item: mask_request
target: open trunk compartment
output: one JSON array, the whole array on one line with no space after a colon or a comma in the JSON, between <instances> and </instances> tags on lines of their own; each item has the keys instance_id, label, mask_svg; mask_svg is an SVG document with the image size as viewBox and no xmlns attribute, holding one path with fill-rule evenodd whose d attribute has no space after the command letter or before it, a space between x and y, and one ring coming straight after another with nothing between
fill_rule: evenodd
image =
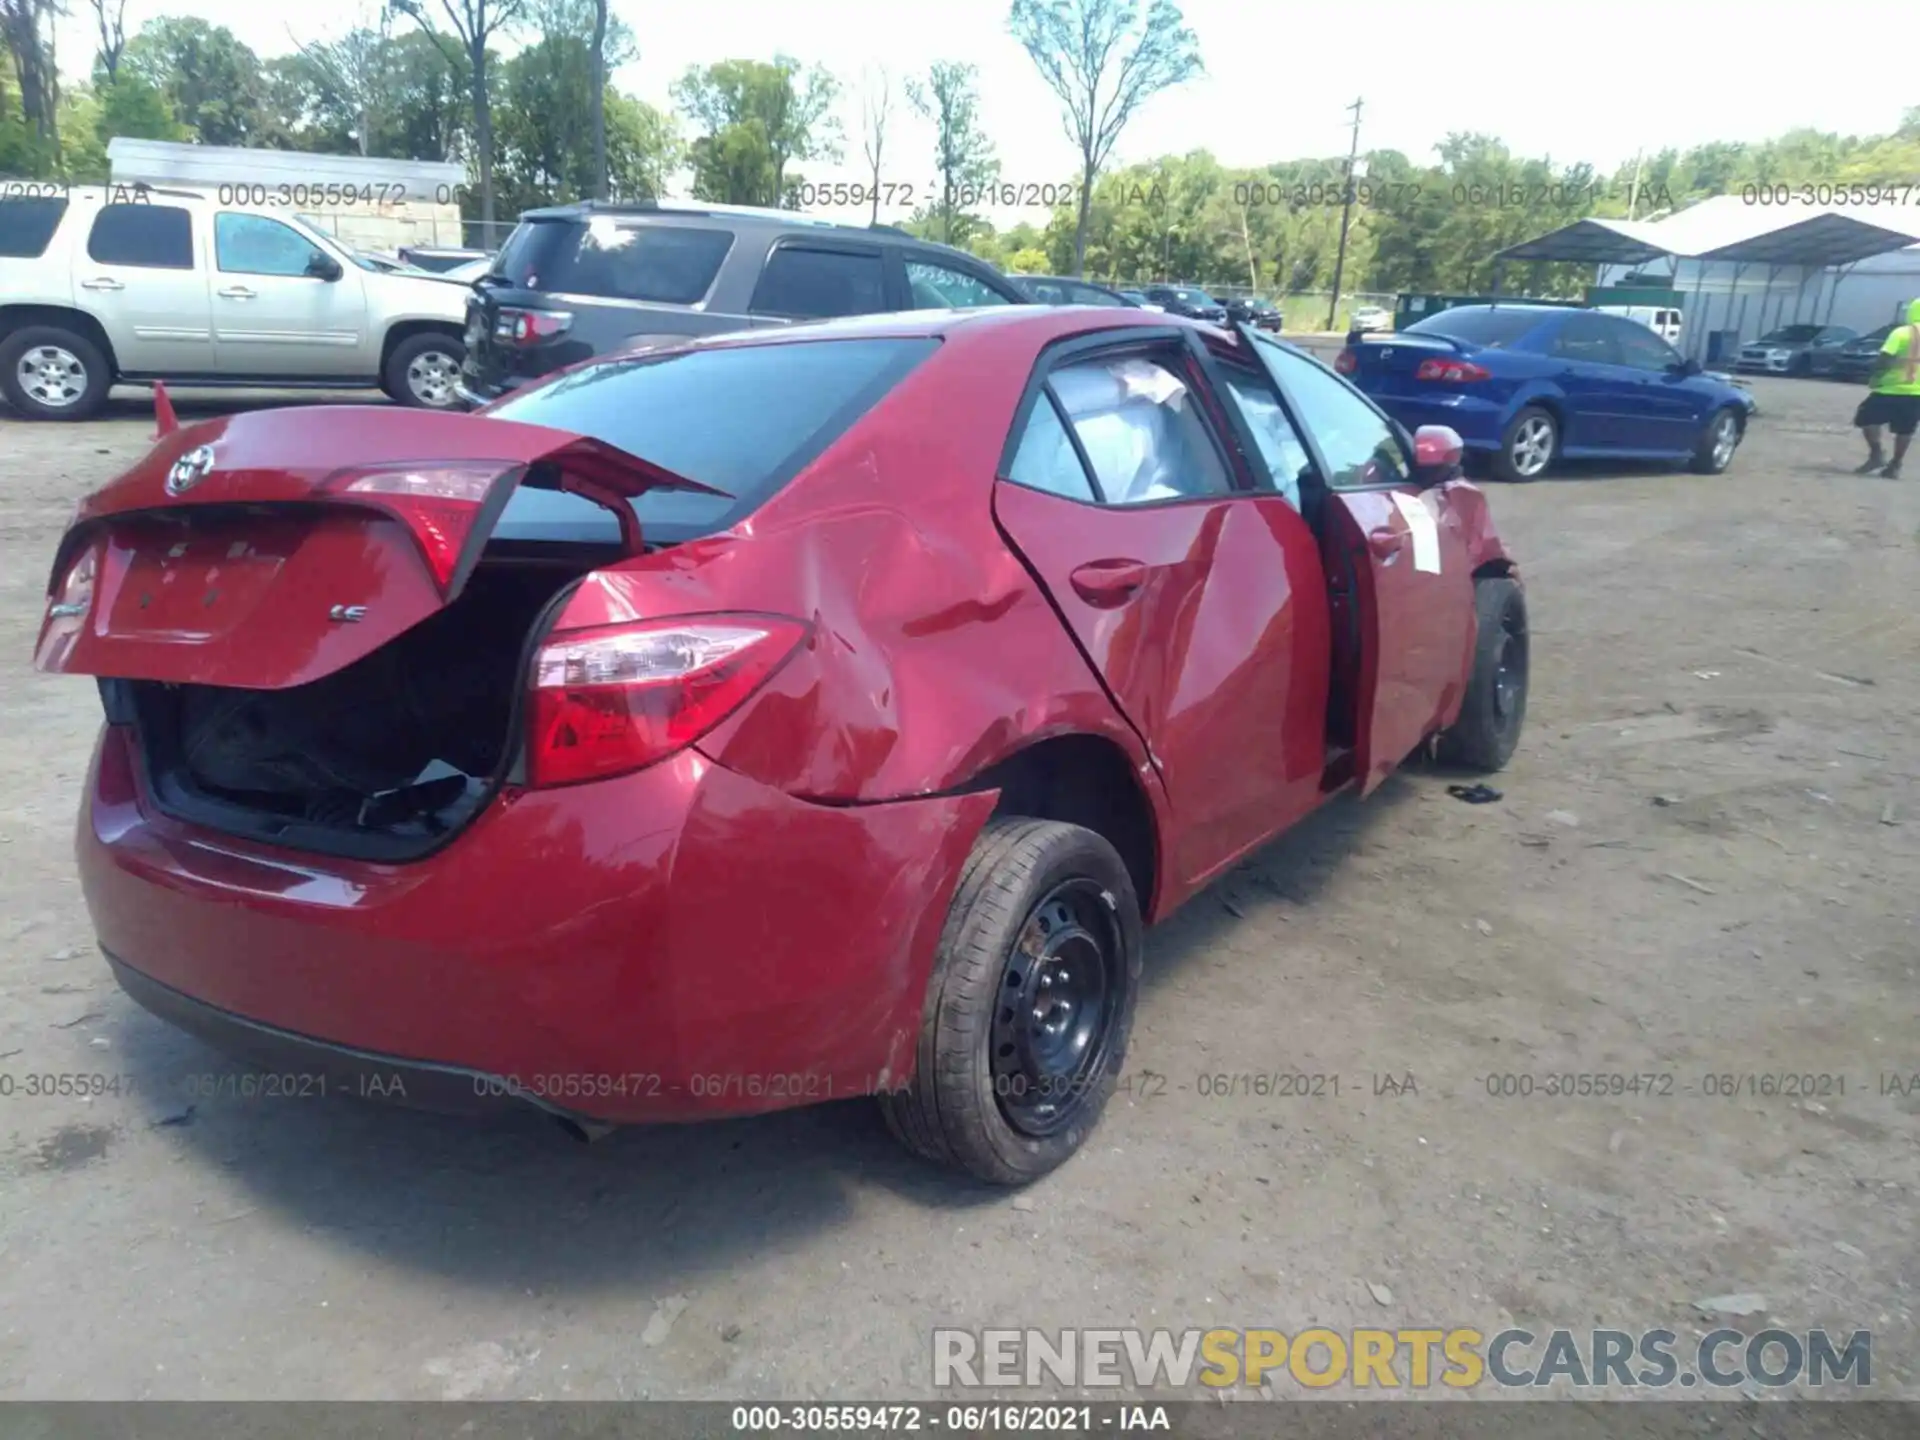
<instances>
[{"instance_id":1,"label":"open trunk compartment","mask_svg":"<svg viewBox=\"0 0 1920 1440\"><path fill-rule=\"evenodd\" d=\"M510 774L516 755L528 653L549 612L591 563L488 561L478 566L457 600L360 660L300 686L271 690L122 679L100 681L109 718L134 724L150 794L163 811L183 821L293 848L378 861L417 859L444 844L475 818Z\"/></svg>"}]
</instances>

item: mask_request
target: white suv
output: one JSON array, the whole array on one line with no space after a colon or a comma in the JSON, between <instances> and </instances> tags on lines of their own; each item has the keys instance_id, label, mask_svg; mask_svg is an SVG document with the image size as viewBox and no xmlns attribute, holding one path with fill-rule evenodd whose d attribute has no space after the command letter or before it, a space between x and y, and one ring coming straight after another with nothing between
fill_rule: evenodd
<instances>
[{"instance_id":1,"label":"white suv","mask_svg":"<svg viewBox=\"0 0 1920 1440\"><path fill-rule=\"evenodd\" d=\"M285 211L221 205L195 192L118 185L85 187L25 184L0 197L0 397L27 419L79 420L99 410L112 384L164 381L181 385L350 388L378 386L401 403L434 408L460 408L454 389L462 363L467 287L421 274L386 273Z\"/></svg>"}]
</instances>

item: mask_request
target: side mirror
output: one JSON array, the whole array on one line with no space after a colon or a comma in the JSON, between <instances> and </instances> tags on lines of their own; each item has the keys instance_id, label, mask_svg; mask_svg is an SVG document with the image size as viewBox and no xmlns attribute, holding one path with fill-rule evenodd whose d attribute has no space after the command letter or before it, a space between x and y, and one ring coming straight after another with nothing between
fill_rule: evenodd
<instances>
[{"instance_id":1,"label":"side mirror","mask_svg":"<svg viewBox=\"0 0 1920 1440\"><path fill-rule=\"evenodd\" d=\"M331 283L340 280L344 272L339 262L316 250L310 257L306 266L306 275Z\"/></svg>"},{"instance_id":2,"label":"side mirror","mask_svg":"<svg viewBox=\"0 0 1920 1440\"><path fill-rule=\"evenodd\" d=\"M1704 369L1698 360L1689 357L1680 359L1669 366L1670 372L1681 378L1685 378L1701 374Z\"/></svg>"},{"instance_id":3,"label":"side mirror","mask_svg":"<svg viewBox=\"0 0 1920 1440\"><path fill-rule=\"evenodd\" d=\"M1419 427L1414 436L1414 481L1424 489L1459 477L1462 471L1464 443L1457 431L1445 425L1427 425Z\"/></svg>"}]
</instances>

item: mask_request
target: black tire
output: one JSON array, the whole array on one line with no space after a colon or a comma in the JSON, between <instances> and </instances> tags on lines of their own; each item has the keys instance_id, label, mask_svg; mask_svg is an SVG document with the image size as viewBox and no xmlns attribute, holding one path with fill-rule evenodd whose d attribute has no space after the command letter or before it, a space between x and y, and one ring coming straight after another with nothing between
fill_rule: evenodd
<instances>
[{"instance_id":1,"label":"black tire","mask_svg":"<svg viewBox=\"0 0 1920 1440\"><path fill-rule=\"evenodd\" d=\"M1744 426L1742 420L1732 407L1722 407L1711 416L1703 429L1690 461L1690 468L1697 473L1711 475L1723 473L1730 465L1743 436ZM1733 436L1731 446L1721 453L1721 429L1730 424Z\"/></svg>"},{"instance_id":2,"label":"black tire","mask_svg":"<svg viewBox=\"0 0 1920 1440\"><path fill-rule=\"evenodd\" d=\"M1540 477L1551 465L1559 450L1560 438L1557 419L1548 411L1539 406L1526 406L1514 416L1502 433L1499 447L1491 459L1491 470L1497 478L1510 483L1527 483ZM1539 433L1535 427L1544 425L1547 444L1547 459L1536 468L1516 463L1515 450L1524 433L1531 435Z\"/></svg>"},{"instance_id":3,"label":"black tire","mask_svg":"<svg viewBox=\"0 0 1920 1440\"><path fill-rule=\"evenodd\" d=\"M73 422L87 419L98 412L106 400L113 379L112 368L97 345L81 333L58 326L37 325L20 328L0 343L0 394L22 418ZM61 353L80 368L77 377L69 368L68 375L80 382L78 396L64 404L49 404L31 394L23 385L20 368L24 358L37 354L48 354L50 364L59 365L52 357Z\"/></svg>"},{"instance_id":4,"label":"black tire","mask_svg":"<svg viewBox=\"0 0 1920 1440\"><path fill-rule=\"evenodd\" d=\"M1529 648L1524 592L1512 579L1492 577L1475 582L1477 636L1474 661L1461 711L1454 725L1440 735L1436 754L1441 763L1484 773L1498 772L1508 763L1517 745L1526 711ZM1512 667L1503 684L1502 662Z\"/></svg>"},{"instance_id":5,"label":"black tire","mask_svg":"<svg viewBox=\"0 0 1920 1440\"><path fill-rule=\"evenodd\" d=\"M1077 825L1015 817L991 819L974 844L947 914L929 983L912 1082L879 1098L884 1116L895 1136L919 1155L998 1185L1023 1185L1045 1175L1071 1156L1095 1127L1122 1069L1139 987L1143 949L1139 901L1124 863L1104 837ZM1082 976L1073 989L1089 987L1087 965L1095 966L1102 981L1096 1007L1100 1029L1069 1076L1017 1093L1006 1072L1027 1049L1007 1038L1024 1023L1023 1008L1037 1021L1044 998L1024 1008L1004 1004L1010 989L1029 1001L1052 974L1068 974L1063 961L1078 957ZM1070 899L1067 924L1058 923L1062 895Z\"/></svg>"},{"instance_id":6,"label":"black tire","mask_svg":"<svg viewBox=\"0 0 1920 1440\"><path fill-rule=\"evenodd\" d=\"M437 410L459 410L465 408L452 386L465 359L464 345L458 338L438 332L429 332L408 337L397 344L388 358L383 375L383 387L388 395L398 403L412 407ZM418 365L427 366L435 376L444 372L444 383L423 383L424 372L415 373Z\"/></svg>"}]
</instances>

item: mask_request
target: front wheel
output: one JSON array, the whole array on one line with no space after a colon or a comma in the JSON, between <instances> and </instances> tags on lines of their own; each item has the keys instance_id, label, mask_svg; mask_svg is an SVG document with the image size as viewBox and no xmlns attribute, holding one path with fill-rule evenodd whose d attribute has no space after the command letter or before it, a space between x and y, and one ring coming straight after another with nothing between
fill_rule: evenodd
<instances>
[{"instance_id":1,"label":"front wheel","mask_svg":"<svg viewBox=\"0 0 1920 1440\"><path fill-rule=\"evenodd\" d=\"M1108 841L1089 829L1059 822L1007 817L990 820L971 850L946 918L928 989L913 1079L903 1090L882 1094L881 1105L890 1130L914 1152L994 1184L1019 1186L1045 1175L1075 1153L1099 1119L1124 1062L1141 972L1143 945L1139 903L1125 865Z\"/></svg>"},{"instance_id":2,"label":"front wheel","mask_svg":"<svg viewBox=\"0 0 1920 1440\"><path fill-rule=\"evenodd\" d=\"M1556 420L1549 412L1535 405L1524 408L1508 423L1493 461L1493 471L1498 478L1510 482L1528 482L1536 479L1547 470L1555 455L1559 439Z\"/></svg>"},{"instance_id":3,"label":"front wheel","mask_svg":"<svg viewBox=\"0 0 1920 1440\"><path fill-rule=\"evenodd\" d=\"M1525 717L1529 670L1529 643L1524 595L1516 580L1493 576L1475 582L1477 636L1474 664L1456 724L1441 734L1436 754L1440 762L1486 773L1502 770L1515 750Z\"/></svg>"},{"instance_id":4,"label":"front wheel","mask_svg":"<svg viewBox=\"0 0 1920 1440\"><path fill-rule=\"evenodd\" d=\"M1729 467L1742 437L1742 423L1731 408L1723 408L1714 415L1703 430L1690 462L1691 468L1698 473L1713 475L1722 473Z\"/></svg>"},{"instance_id":5,"label":"front wheel","mask_svg":"<svg viewBox=\"0 0 1920 1440\"><path fill-rule=\"evenodd\" d=\"M393 399L405 405L436 410L456 410L462 406L455 387L466 355L461 342L444 334L430 333L410 337L396 345L388 360L384 377L384 388Z\"/></svg>"}]
</instances>

